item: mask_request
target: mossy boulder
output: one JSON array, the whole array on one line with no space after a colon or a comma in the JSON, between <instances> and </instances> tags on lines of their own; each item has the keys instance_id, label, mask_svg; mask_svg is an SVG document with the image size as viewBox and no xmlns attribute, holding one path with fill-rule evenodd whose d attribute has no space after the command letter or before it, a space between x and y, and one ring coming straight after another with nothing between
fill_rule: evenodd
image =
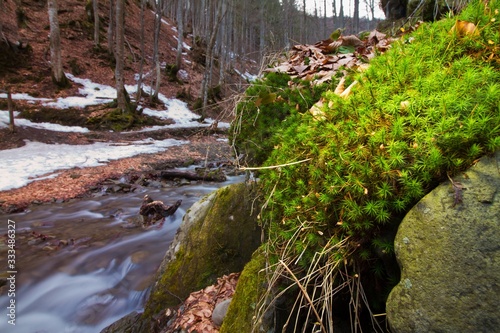
<instances>
[{"instance_id":1,"label":"mossy boulder","mask_svg":"<svg viewBox=\"0 0 500 333\"><path fill-rule=\"evenodd\" d=\"M177 305L192 292L198 290L215 283L218 277L235 272L240 272L260 243L261 232L257 222L256 197L253 185L242 183L225 187L205 197L190 208L186 214L174 240L160 267L157 280L153 288L145 309L144 317L150 317L156 314L162 309Z\"/></svg>"},{"instance_id":2,"label":"mossy boulder","mask_svg":"<svg viewBox=\"0 0 500 333\"><path fill-rule=\"evenodd\" d=\"M265 267L266 261L264 248L262 246L254 253L250 262L245 267L241 274L234 294L220 330L221 333L244 332L252 332L253 317L260 298L264 293L266 284Z\"/></svg>"},{"instance_id":3,"label":"mossy boulder","mask_svg":"<svg viewBox=\"0 0 500 333\"><path fill-rule=\"evenodd\" d=\"M399 227L395 241L395 251L402 270L401 281L390 293L387 303L387 315L394 333L443 332L500 332L500 318L497 313L500 308L500 246L500 151L492 157L484 157L474 166L461 175L453 179L454 185L449 182L445 182L423 198L406 216Z\"/></svg>"}]
</instances>

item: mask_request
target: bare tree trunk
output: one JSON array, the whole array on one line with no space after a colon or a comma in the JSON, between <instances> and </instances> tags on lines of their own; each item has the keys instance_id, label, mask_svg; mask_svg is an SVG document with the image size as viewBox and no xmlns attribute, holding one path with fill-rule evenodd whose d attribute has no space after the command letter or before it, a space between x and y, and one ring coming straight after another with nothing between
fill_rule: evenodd
<instances>
[{"instance_id":1,"label":"bare tree trunk","mask_svg":"<svg viewBox=\"0 0 500 333\"><path fill-rule=\"evenodd\" d=\"M303 0L302 7L303 5L303 10L302 29L301 43L306 43L307 39L307 15L306 4L306 0Z\"/></svg>"},{"instance_id":2,"label":"bare tree trunk","mask_svg":"<svg viewBox=\"0 0 500 333\"><path fill-rule=\"evenodd\" d=\"M359 32L359 0L354 0L354 8L353 19L354 23L353 28L353 33L356 34Z\"/></svg>"},{"instance_id":3,"label":"bare tree trunk","mask_svg":"<svg viewBox=\"0 0 500 333\"><path fill-rule=\"evenodd\" d=\"M155 67L156 73L156 81L154 85L154 91L151 95L151 101L156 101L158 98L159 91L161 80L161 69L159 57L159 43L161 24L162 14L163 0L158 0L156 4L155 17L154 45L153 48L153 63Z\"/></svg>"},{"instance_id":4,"label":"bare tree trunk","mask_svg":"<svg viewBox=\"0 0 500 333\"><path fill-rule=\"evenodd\" d=\"M182 63L182 55L184 40L184 1L178 1L177 8L177 15L178 41L176 59L176 69L177 71L181 69Z\"/></svg>"},{"instance_id":5,"label":"bare tree trunk","mask_svg":"<svg viewBox=\"0 0 500 333\"><path fill-rule=\"evenodd\" d=\"M93 4L94 24L94 45L97 47L99 47L99 28L100 30L99 24L100 22L99 17L98 4L98 0L93 0Z\"/></svg>"},{"instance_id":6,"label":"bare tree trunk","mask_svg":"<svg viewBox=\"0 0 500 333\"><path fill-rule=\"evenodd\" d=\"M336 0L332 0L332 24L333 22L332 31L334 31L336 29L338 24L337 19L337 11Z\"/></svg>"},{"instance_id":7,"label":"bare tree trunk","mask_svg":"<svg viewBox=\"0 0 500 333\"><path fill-rule=\"evenodd\" d=\"M340 20L340 26L341 28L345 28L345 23L344 10L343 1L341 1L340 4L340 10L339 14Z\"/></svg>"},{"instance_id":8,"label":"bare tree trunk","mask_svg":"<svg viewBox=\"0 0 500 333\"><path fill-rule=\"evenodd\" d=\"M56 0L48 0L48 13L50 24L50 55L52 71L52 78L55 84L62 87L66 87L69 83L63 71L62 65L61 52L60 33L58 19L58 9Z\"/></svg>"},{"instance_id":9,"label":"bare tree trunk","mask_svg":"<svg viewBox=\"0 0 500 333\"><path fill-rule=\"evenodd\" d=\"M213 57L213 51L216 39L217 34L223 15L222 9L224 0L219 0L218 3L217 17L215 18L214 27L211 34L210 40L207 47L206 60L206 65L202 83L202 94L203 102L201 120L202 122L206 117L206 110L208 103L208 89L209 81L212 69Z\"/></svg>"},{"instance_id":10,"label":"bare tree trunk","mask_svg":"<svg viewBox=\"0 0 500 333\"><path fill-rule=\"evenodd\" d=\"M124 86L123 70L124 66L124 0L116 0L116 49L115 54L116 64L115 73L117 96L117 100L118 108L121 109L122 113L125 113L127 104L126 98L126 94Z\"/></svg>"},{"instance_id":11,"label":"bare tree trunk","mask_svg":"<svg viewBox=\"0 0 500 333\"><path fill-rule=\"evenodd\" d=\"M261 61L264 58L266 45L266 39L265 39L267 32L266 32L265 11L265 6L266 0L261 0L260 3L259 15L260 15L260 32L259 40L260 38L259 45L259 51Z\"/></svg>"},{"instance_id":12,"label":"bare tree trunk","mask_svg":"<svg viewBox=\"0 0 500 333\"><path fill-rule=\"evenodd\" d=\"M17 130L15 130L14 116L14 112L12 98L10 90L7 90L7 98L9 117L9 128L11 133L13 133Z\"/></svg>"},{"instance_id":13,"label":"bare tree trunk","mask_svg":"<svg viewBox=\"0 0 500 333\"><path fill-rule=\"evenodd\" d=\"M5 39L4 35L3 34L3 25L4 7L4 0L0 0L0 33L0 38Z\"/></svg>"},{"instance_id":14,"label":"bare tree trunk","mask_svg":"<svg viewBox=\"0 0 500 333\"><path fill-rule=\"evenodd\" d=\"M145 47L144 38L145 40L144 32L145 28L144 15L145 0L141 0L141 7L140 11L141 21L140 44L141 58L140 62L139 75L138 79L136 97L137 103L139 103L141 98L142 92L143 70L144 66L145 52Z\"/></svg>"},{"instance_id":15,"label":"bare tree trunk","mask_svg":"<svg viewBox=\"0 0 500 333\"><path fill-rule=\"evenodd\" d=\"M114 0L110 0L109 9L109 22L107 34L108 48L108 53L111 55L115 54L114 53L114 34L115 36L114 29L114 18L113 20L114 14Z\"/></svg>"}]
</instances>

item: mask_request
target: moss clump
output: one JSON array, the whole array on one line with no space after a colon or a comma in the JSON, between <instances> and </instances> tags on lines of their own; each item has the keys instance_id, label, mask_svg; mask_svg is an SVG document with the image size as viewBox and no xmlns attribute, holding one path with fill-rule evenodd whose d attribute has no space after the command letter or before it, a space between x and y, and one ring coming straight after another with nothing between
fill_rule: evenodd
<instances>
[{"instance_id":1,"label":"moss clump","mask_svg":"<svg viewBox=\"0 0 500 333\"><path fill-rule=\"evenodd\" d=\"M265 78L256 82L248 88L243 99L236 108L237 118L230 131L230 139L239 153L246 154L246 163L254 165L260 165L267 159L274 147L281 139L277 133L279 129L300 121L302 113L306 112L320 97L329 86L325 84L312 86L310 82L293 79L287 74L277 73L268 73ZM289 85L292 80L293 84Z\"/></svg>"},{"instance_id":2,"label":"moss clump","mask_svg":"<svg viewBox=\"0 0 500 333\"><path fill-rule=\"evenodd\" d=\"M362 292L368 295L367 305L376 311L384 311L385 298L391 286L398 278L393 257L393 236L404 214L439 182L471 165L479 157L500 149L500 28L499 1L480 2L475 0L458 18L476 25L478 30L468 33L453 28L456 18L423 25L413 34L394 43L390 51L374 59L365 73L352 75L359 83L350 99L341 99L331 91L323 93L325 120L316 120L301 106L296 113L285 108L286 120L281 124L271 119L267 122L258 122L259 112L248 115L240 142L253 138L249 133L267 133L258 137L273 145L259 148L255 155L265 156L272 152L264 165L270 167L260 174L263 193L268 200L262 223L270 231L271 262L288 269L283 275L292 282L291 276L312 283L303 290L309 290L317 307L327 306L336 286L351 284L351 292ZM304 316L296 315L299 327L316 318L310 313ZM280 94L286 87L278 86L265 94ZM275 100L270 109L282 110L279 101ZM281 167L272 167L300 160L305 162ZM367 282L361 290L357 289L355 281ZM311 310L303 297L304 312ZM276 112L275 117L279 119L281 112ZM349 297L344 307L349 307Z\"/></svg>"},{"instance_id":3,"label":"moss clump","mask_svg":"<svg viewBox=\"0 0 500 333\"><path fill-rule=\"evenodd\" d=\"M132 128L138 119L137 115L133 113L127 112L123 112L119 109L113 109L99 117L89 118L87 123L92 126L96 126L100 128L111 128L113 131L118 132L128 129Z\"/></svg>"},{"instance_id":4,"label":"moss clump","mask_svg":"<svg viewBox=\"0 0 500 333\"><path fill-rule=\"evenodd\" d=\"M205 216L199 216L186 233L186 239L179 244L179 250L175 255L175 259L166 264L156 285L149 298L145 313L147 317L156 314L163 308L176 305L190 293L215 283L218 277L235 272L241 271L259 244L260 238L260 231L257 225L256 214L251 208L255 198L255 194L251 186L244 184L236 184L218 190Z\"/></svg>"}]
</instances>

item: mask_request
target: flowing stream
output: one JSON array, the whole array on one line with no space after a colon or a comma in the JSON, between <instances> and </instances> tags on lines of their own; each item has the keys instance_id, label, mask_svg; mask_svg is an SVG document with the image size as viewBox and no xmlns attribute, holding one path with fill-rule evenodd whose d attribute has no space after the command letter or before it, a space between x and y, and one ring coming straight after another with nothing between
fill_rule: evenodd
<instances>
[{"instance_id":1,"label":"flowing stream","mask_svg":"<svg viewBox=\"0 0 500 333\"><path fill-rule=\"evenodd\" d=\"M95 333L134 310L141 311L157 269L182 220L183 215L190 206L204 195L222 186L243 180L243 177L229 177L225 183L211 183L159 189L145 188L126 194L116 194L86 199L80 199L65 203L34 206L30 211L18 214L0 215L0 235L7 234L7 220L15 221L16 233L15 296L9 298L9 284L0 291L0 332L31 333L37 332L56 333L62 332ZM166 204L171 204L181 198L182 204L174 215L166 218L164 224L145 230L141 228L123 228L127 223L137 218L142 199L146 193L156 200L161 200ZM15 299L15 326L8 323L9 305ZM7 262L7 245L2 242L0 256L3 262Z\"/></svg>"}]
</instances>

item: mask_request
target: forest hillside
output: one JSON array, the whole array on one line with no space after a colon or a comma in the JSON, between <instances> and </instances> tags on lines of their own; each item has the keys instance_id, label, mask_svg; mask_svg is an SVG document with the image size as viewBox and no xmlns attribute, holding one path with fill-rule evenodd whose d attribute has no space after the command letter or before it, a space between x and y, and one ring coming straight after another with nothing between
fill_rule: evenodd
<instances>
[{"instance_id":1,"label":"forest hillside","mask_svg":"<svg viewBox=\"0 0 500 333\"><path fill-rule=\"evenodd\" d=\"M74 95L78 88L75 84L68 89L61 89L51 82L50 50L49 39L50 32L46 1L2 1L3 5L2 16L0 52L0 88L10 89L12 93L26 93L34 97L54 98ZM94 38L94 19L91 2L58 0L58 15L61 34L61 49L64 72L102 84L115 86L115 59L109 48L109 3L100 1L99 8L100 27L99 31L100 41L97 47ZM159 27L158 50L160 63L163 69L160 92L170 97L182 96L192 107L199 94L202 78L203 64L199 57L206 51L195 48L192 34L186 34L183 45L182 82L173 77L169 78L165 67L175 64L178 41L178 32L174 22L164 16ZM125 84L135 84L143 58L144 84L150 85L157 79L152 74L155 67L153 60L155 33L155 9L147 4L144 9L144 33L141 32L141 10L139 1L127 1L125 13L125 55L124 76ZM237 85L246 80L233 70L226 77L228 82ZM247 71L256 72L256 68L240 68L243 73ZM218 71L213 78L217 86L219 76ZM144 48L144 57L141 56L141 44ZM232 62L236 69L237 63Z\"/></svg>"}]
</instances>

